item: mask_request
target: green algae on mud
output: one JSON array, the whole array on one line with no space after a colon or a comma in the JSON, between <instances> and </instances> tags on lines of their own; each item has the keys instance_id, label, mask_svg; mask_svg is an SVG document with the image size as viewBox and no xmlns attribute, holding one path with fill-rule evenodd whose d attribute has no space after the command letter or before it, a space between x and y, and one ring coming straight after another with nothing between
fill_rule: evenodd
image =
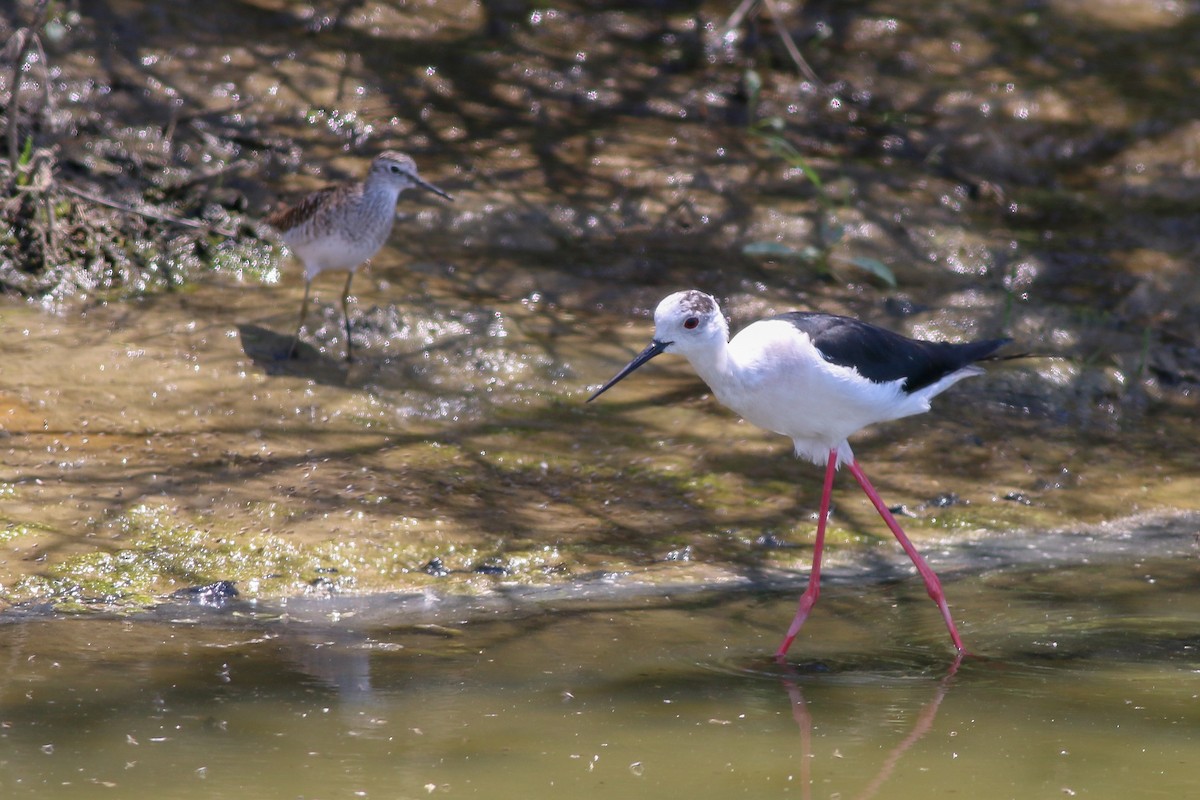
<instances>
[{"instance_id":1,"label":"green algae on mud","mask_svg":"<svg viewBox=\"0 0 1200 800\"><path fill-rule=\"evenodd\" d=\"M254 592L259 588L281 594L295 592L320 580L345 588L349 583L333 564L338 562L338 553L307 553L278 536L222 537L218 532L173 520L164 510L139 505L110 523L116 532L103 548L71 555L61 561L48 563L42 571L19 579L5 593L11 603L48 603L59 608L119 608L132 609L152 605L175 591L228 579Z\"/></svg>"},{"instance_id":2,"label":"green algae on mud","mask_svg":"<svg viewBox=\"0 0 1200 800\"><path fill-rule=\"evenodd\" d=\"M417 589L434 584L435 577L425 572L421 559L429 557L405 545L403 537L365 541L329 541L308 545L273 534L224 534L210 524L180 521L161 508L137 506L109 525L117 531L103 548L71 555L26 575L0 590L8 604L49 605L59 611L81 610L128 611L151 607L182 590L230 581L246 599L277 599L294 595ZM502 568L505 582L524 583L559 564L559 554L552 548L518 547L505 550ZM487 561L487 554L450 546L441 559L447 574L460 573L463 577L453 583L457 592L469 594L486 589L488 579L474 570ZM14 536L31 532L14 529Z\"/></svg>"}]
</instances>

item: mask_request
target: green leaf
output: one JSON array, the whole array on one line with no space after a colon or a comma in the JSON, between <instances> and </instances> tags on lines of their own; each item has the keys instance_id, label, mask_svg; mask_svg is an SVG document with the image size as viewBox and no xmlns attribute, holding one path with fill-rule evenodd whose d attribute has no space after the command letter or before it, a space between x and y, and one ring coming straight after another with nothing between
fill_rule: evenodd
<instances>
[{"instance_id":1,"label":"green leaf","mask_svg":"<svg viewBox=\"0 0 1200 800\"><path fill-rule=\"evenodd\" d=\"M32 161L33 149L33 139L32 135L27 135L21 152L18 157L17 164L17 176L16 185L20 187L26 187L32 183L33 178L27 168Z\"/></svg>"},{"instance_id":2,"label":"green leaf","mask_svg":"<svg viewBox=\"0 0 1200 800\"><path fill-rule=\"evenodd\" d=\"M747 256L801 261L810 263L819 261L822 257L822 251L818 248L811 245L807 245L799 249L777 242L769 241L759 241L746 244L742 249L742 253Z\"/></svg>"},{"instance_id":3,"label":"green leaf","mask_svg":"<svg viewBox=\"0 0 1200 800\"><path fill-rule=\"evenodd\" d=\"M766 241L750 242L742 247L742 254L750 256L779 257L792 257L798 255L797 251L793 248L789 246L778 242Z\"/></svg>"},{"instance_id":4,"label":"green leaf","mask_svg":"<svg viewBox=\"0 0 1200 800\"><path fill-rule=\"evenodd\" d=\"M893 288L897 286L897 280L892 270L886 265L877 259L865 256L853 256L847 259L848 263L876 277L881 280L889 286Z\"/></svg>"}]
</instances>

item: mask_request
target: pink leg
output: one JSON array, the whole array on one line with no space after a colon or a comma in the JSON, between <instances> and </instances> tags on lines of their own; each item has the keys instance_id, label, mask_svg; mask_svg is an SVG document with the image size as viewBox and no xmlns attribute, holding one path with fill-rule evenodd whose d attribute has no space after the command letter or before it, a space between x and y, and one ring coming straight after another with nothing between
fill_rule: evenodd
<instances>
[{"instance_id":1,"label":"pink leg","mask_svg":"<svg viewBox=\"0 0 1200 800\"><path fill-rule=\"evenodd\" d=\"M776 660L782 660L806 619L819 596L820 573L825 533L831 498L832 487L837 465L837 449L832 449L830 453L826 471L822 496L811 571L808 586L800 598L797 611L785 637L776 654Z\"/></svg>"},{"instance_id":2,"label":"pink leg","mask_svg":"<svg viewBox=\"0 0 1200 800\"><path fill-rule=\"evenodd\" d=\"M928 593L938 606L948 629L953 642L959 653L966 653L965 648L953 622L939 579L912 544L869 481L856 460L849 464L848 468L916 567L924 582Z\"/></svg>"}]
</instances>

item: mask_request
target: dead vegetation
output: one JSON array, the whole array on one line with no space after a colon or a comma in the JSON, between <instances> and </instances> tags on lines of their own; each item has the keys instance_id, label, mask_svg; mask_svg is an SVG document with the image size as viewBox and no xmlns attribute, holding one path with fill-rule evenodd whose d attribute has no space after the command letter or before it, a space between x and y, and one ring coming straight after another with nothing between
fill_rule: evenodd
<instances>
[{"instance_id":1,"label":"dead vegetation","mask_svg":"<svg viewBox=\"0 0 1200 800\"><path fill-rule=\"evenodd\" d=\"M115 89L102 76L77 74L54 63L47 51L63 50L85 35L81 15L48 0L38 0L29 7L16 7L13 19L0 14L0 35L6 43L0 55L0 238L0 291L52 302L73 297L135 293L177 286L201 270L216 268L240 271L263 269L270 260L269 245L255 238L237 239L247 222L243 215L247 203L237 181L256 167L242 155L244 141L255 134L243 128L233 128L180 107L164 93L143 92L147 123L131 125L117 121L118 115L107 113ZM286 159L287 148L279 146L278 156Z\"/></svg>"}]
</instances>

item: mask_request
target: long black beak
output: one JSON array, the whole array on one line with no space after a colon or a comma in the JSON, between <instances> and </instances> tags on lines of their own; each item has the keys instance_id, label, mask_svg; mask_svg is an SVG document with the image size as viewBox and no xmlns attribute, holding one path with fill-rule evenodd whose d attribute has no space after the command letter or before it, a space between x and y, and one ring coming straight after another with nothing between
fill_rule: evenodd
<instances>
[{"instance_id":1,"label":"long black beak","mask_svg":"<svg viewBox=\"0 0 1200 800\"><path fill-rule=\"evenodd\" d=\"M616 375L588 398L589 403L644 364L663 352L673 342L663 342L654 340L637 356Z\"/></svg>"},{"instance_id":2,"label":"long black beak","mask_svg":"<svg viewBox=\"0 0 1200 800\"><path fill-rule=\"evenodd\" d=\"M449 194L438 187L414 175L413 178L418 186L438 195L448 200L453 201L453 197Z\"/></svg>"}]
</instances>

